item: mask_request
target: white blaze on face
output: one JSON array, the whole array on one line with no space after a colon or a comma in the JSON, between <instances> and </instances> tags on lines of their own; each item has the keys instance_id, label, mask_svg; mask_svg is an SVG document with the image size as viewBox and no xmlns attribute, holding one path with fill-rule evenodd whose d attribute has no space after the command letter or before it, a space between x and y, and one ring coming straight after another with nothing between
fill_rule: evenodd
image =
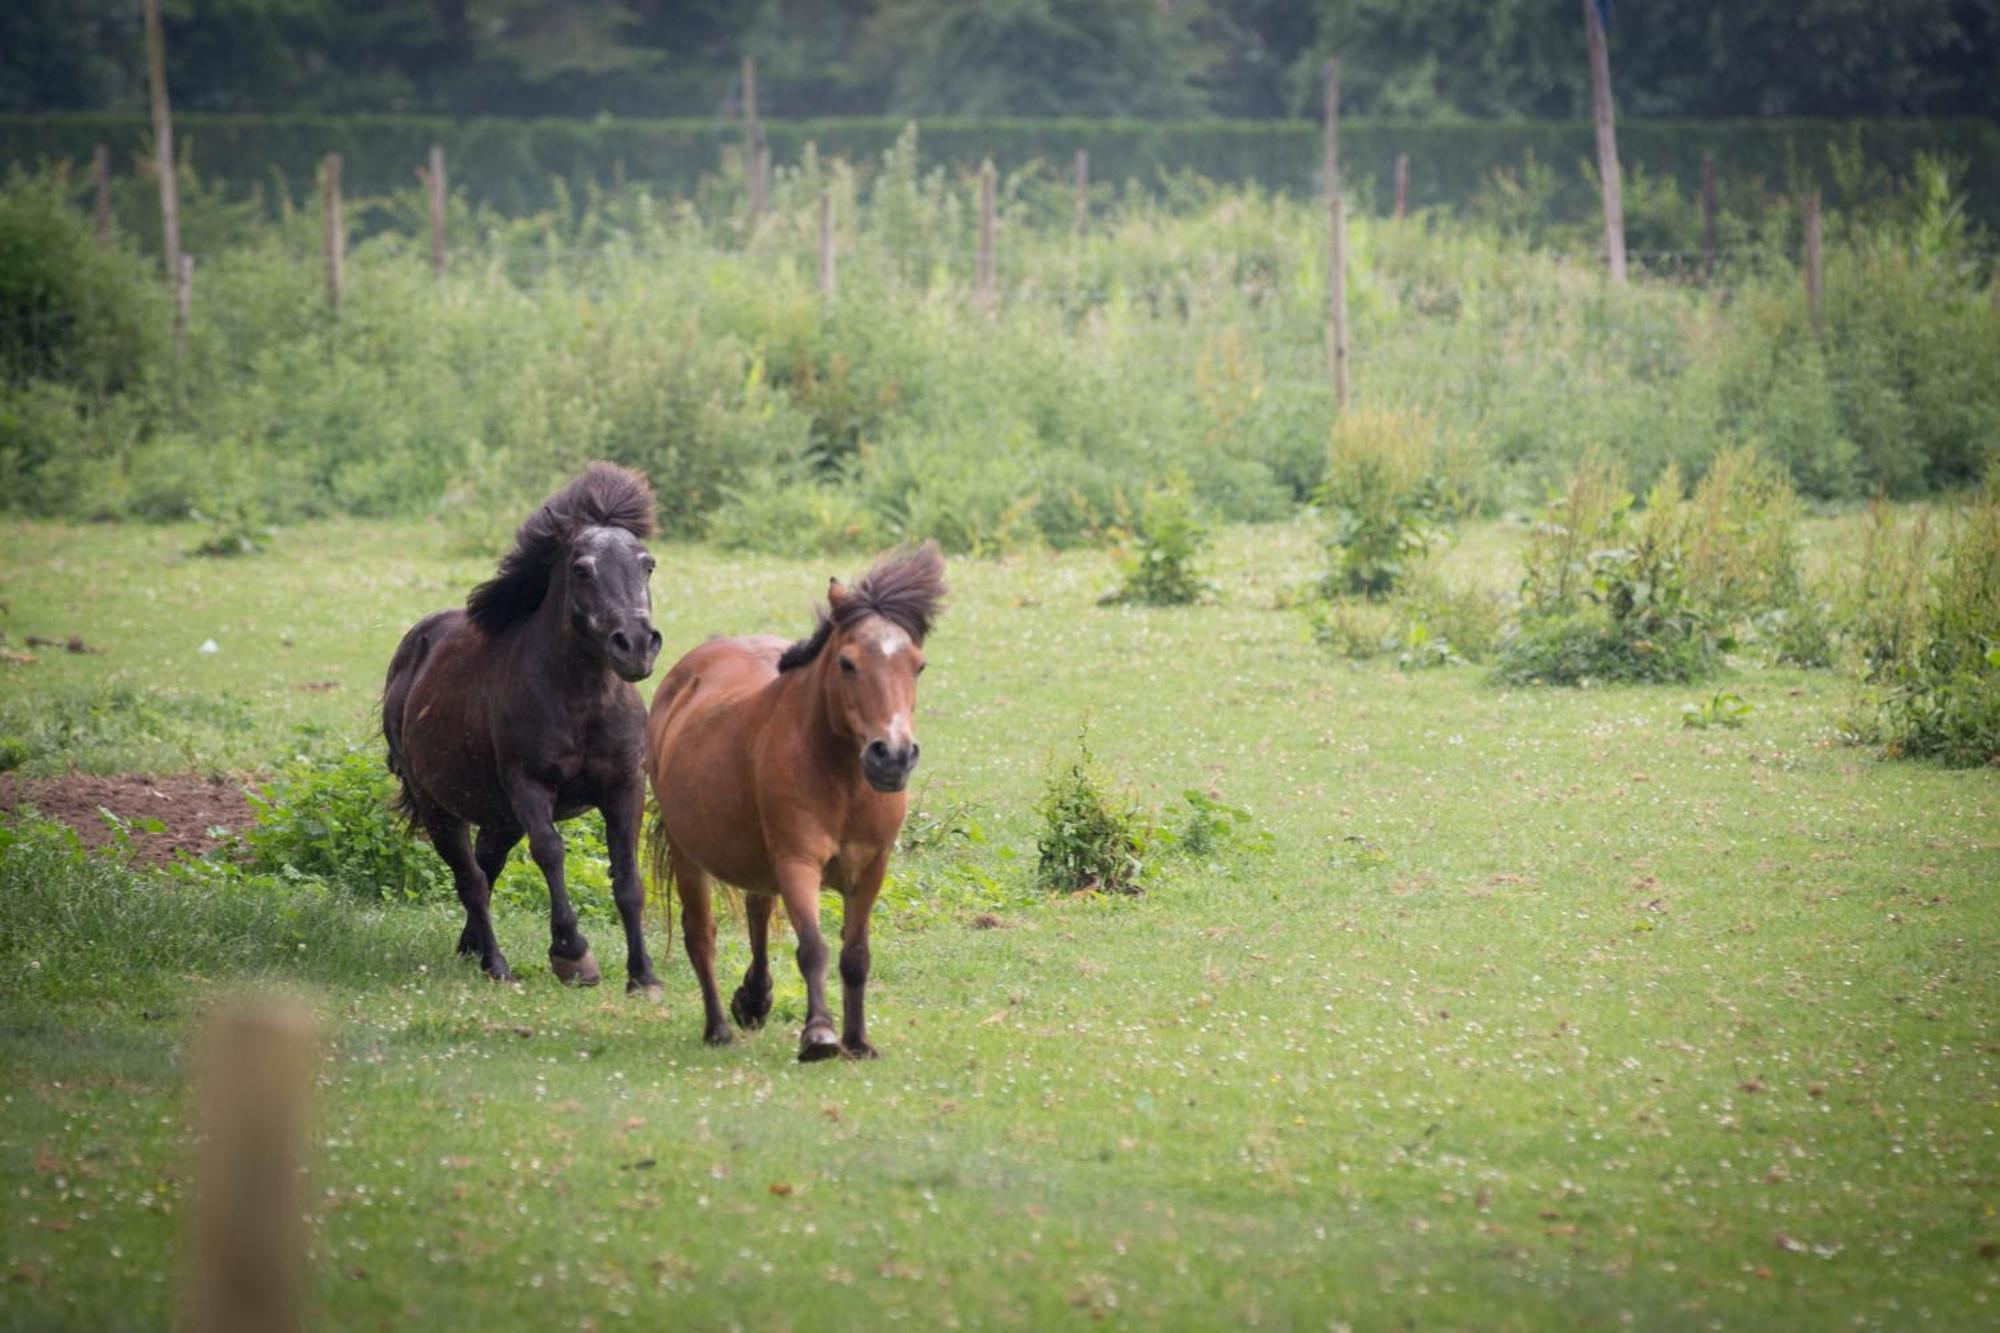
<instances>
[{"instance_id":1,"label":"white blaze on face","mask_svg":"<svg viewBox=\"0 0 2000 1333\"><path fill-rule=\"evenodd\" d=\"M885 658L891 658L911 647L911 637L899 627L884 624L877 632L874 639L875 648Z\"/></svg>"}]
</instances>

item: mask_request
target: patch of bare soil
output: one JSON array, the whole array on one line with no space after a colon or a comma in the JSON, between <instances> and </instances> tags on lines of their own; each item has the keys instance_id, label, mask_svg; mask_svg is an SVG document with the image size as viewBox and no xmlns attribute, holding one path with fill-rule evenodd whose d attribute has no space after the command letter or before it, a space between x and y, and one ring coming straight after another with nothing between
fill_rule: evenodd
<instances>
[{"instance_id":1,"label":"patch of bare soil","mask_svg":"<svg viewBox=\"0 0 2000 1333\"><path fill-rule=\"evenodd\" d=\"M188 775L168 776L70 774L43 778L0 773L0 818L10 817L25 806L75 829L86 847L94 849L109 844L115 835L98 811L106 808L131 825L131 849L141 860L164 864L180 851L199 856L222 842L211 830L239 833L251 826L252 815L240 783ZM137 825L155 819L165 826L160 833L143 832Z\"/></svg>"}]
</instances>

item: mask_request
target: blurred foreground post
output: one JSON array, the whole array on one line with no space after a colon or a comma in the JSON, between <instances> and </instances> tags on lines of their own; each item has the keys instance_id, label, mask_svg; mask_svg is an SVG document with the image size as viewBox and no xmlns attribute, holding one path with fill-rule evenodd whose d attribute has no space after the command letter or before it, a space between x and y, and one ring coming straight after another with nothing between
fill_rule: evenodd
<instances>
[{"instance_id":1,"label":"blurred foreground post","mask_svg":"<svg viewBox=\"0 0 2000 1333\"><path fill-rule=\"evenodd\" d=\"M1075 205L1074 210L1074 233L1081 238L1087 231L1089 212L1088 196L1089 180L1088 151L1084 148L1078 148L1075 153L1074 168Z\"/></svg>"},{"instance_id":2,"label":"blurred foreground post","mask_svg":"<svg viewBox=\"0 0 2000 1333\"><path fill-rule=\"evenodd\" d=\"M1407 215L1409 172L1409 157L1407 152L1398 152L1395 162L1394 187L1394 217L1399 220L1404 219Z\"/></svg>"},{"instance_id":3,"label":"blurred foreground post","mask_svg":"<svg viewBox=\"0 0 2000 1333\"><path fill-rule=\"evenodd\" d=\"M831 190L822 190L819 199L819 285L822 296L830 301L837 293L834 212Z\"/></svg>"},{"instance_id":4,"label":"blurred foreground post","mask_svg":"<svg viewBox=\"0 0 2000 1333\"><path fill-rule=\"evenodd\" d=\"M199 1141L192 1240L189 1316L193 1333L276 1333L299 1328L306 1250L304 1169L310 1124L312 1091L319 1055L317 1023L295 1002L241 1000L215 1013L206 1024L199 1047L195 1099Z\"/></svg>"},{"instance_id":5,"label":"blurred foreground post","mask_svg":"<svg viewBox=\"0 0 2000 1333\"><path fill-rule=\"evenodd\" d=\"M1816 333L1820 329L1823 285L1822 253L1821 203L1819 192L1815 191L1807 196L1804 206L1804 275L1809 317Z\"/></svg>"},{"instance_id":6,"label":"blurred foreground post","mask_svg":"<svg viewBox=\"0 0 2000 1333\"><path fill-rule=\"evenodd\" d=\"M94 147L92 163L93 187L93 224L94 238L99 245L108 245L110 237L110 177L109 150L107 145L100 143Z\"/></svg>"},{"instance_id":7,"label":"blurred foreground post","mask_svg":"<svg viewBox=\"0 0 2000 1333\"><path fill-rule=\"evenodd\" d=\"M173 349L176 360L183 360L187 356L194 269L194 256L185 252L180 255L174 278L175 312L173 334Z\"/></svg>"},{"instance_id":8,"label":"blurred foreground post","mask_svg":"<svg viewBox=\"0 0 2000 1333\"><path fill-rule=\"evenodd\" d=\"M982 163L979 179L978 208L978 243L976 285L976 301L979 309L991 311L995 305L995 277L994 273L995 247L995 167L989 158Z\"/></svg>"},{"instance_id":9,"label":"blurred foreground post","mask_svg":"<svg viewBox=\"0 0 2000 1333\"><path fill-rule=\"evenodd\" d=\"M171 116L166 79L164 40L158 0L143 0L144 22L151 100L151 114L162 211L162 251L168 280L174 281L179 271L180 244L177 187Z\"/></svg>"},{"instance_id":10,"label":"blurred foreground post","mask_svg":"<svg viewBox=\"0 0 2000 1333\"><path fill-rule=\"evenodd\" d=\"M432 268L435 276L442 277L446 266L446 209L447 191L445 153L442 144L433 144L430 149L428 168L419 168L419 176L426 188L429 215Z\"/></svg>"},{"instance_id":11,"label":"blurred foreground post","mask_svg":"<svg viewBox=\"0 0 2000 1333\"><path fill-rule=\"evenodd\" d=\"M1701 159L1700 180L1703 261L1706 275L1712 278L1717 260L1715 164L1712 152L1704 150Z\"/></svg>"},{"instance_id":12,"label":"blurred foreground post","mask_svg":"<svg viewBox=\"0 0 2000 1333\"><path fill-rule=\"evenodd\" d=\"M324 209L324 244L327 288L330 309L337 317L342 301L344 249L344 228L342 218L341 195L342 155L334 152L323 159L321 172Z\"/></svg>"},{"instance_id":13,"label":"blurred foreground post","mask_svg":"<svg viewBox=\"0 0 2000 1333\"><path fill-rule=\"evenodd\" d=\"M764 131L758 111L755 64L753 57L745 56L742 61L741 74L742 108L746 133L745 166L750 198L750 218L753 226L765 212L768 156Z\"/></svg>"},{"instance_id":14,"label":"blurred foreground post","mask_svg":"<svg viewBox=\"0 0 2000 1333\"><path fill-rule=\"evenodd\" d=\"M1328 330L1329 368L1334 384L1337 404L1344 408L1348 399L1348 344L1345 281L1345 234L1344 209L1338 163L1338 115L1340 73L1338 57L1329 58L1324 68L1324 152L1323 177L1329 221L1328 294Z\"/></svg>"},{"instance_id":15,"label":"blurred foreground post","mask_svg":"<svg viewBox=\"0 0 2000 1333\"><path fill-rule=\"evenodd\" d=\"M1588 41L1592 96L1609 274L1614 283L1623 284L1627 279L1626 247L1623 228L1621 175L1617 154L1606 35L1603 24L1603 10L1610 0L1582 0Z\"/></svg>"}]
</instances>

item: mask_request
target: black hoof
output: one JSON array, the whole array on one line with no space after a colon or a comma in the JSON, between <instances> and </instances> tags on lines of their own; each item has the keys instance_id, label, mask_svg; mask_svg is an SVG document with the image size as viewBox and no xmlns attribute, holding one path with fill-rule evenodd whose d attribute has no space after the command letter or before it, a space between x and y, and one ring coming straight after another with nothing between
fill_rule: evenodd
<instances>
[{"instance_id":1,"label":"black hoof","mask_svg":"<svg viewBox=\"0 0 2000 1333\"><path fill-rule=\"evenodd\" d=\"M843 1040L840 1047L843 1058L854 1060L874 1060L879 1058L879 1051L866 1041L851 1042Z\"/></svg>"},{"instance_id":2,"label":"black hoof","mask_svg":"<svg viewBox=\"0 0 2000 1333\"><path fill-rule=\"evenodd\" d=\"M628 979L627 992L629 996L640 996L654 1004L664 1004L664 987L657 979L648 977Z\"/></svg>"},{"instance_id":3,"label":"black hoof","mask_svg":"<svg viewBox=\"0 0 2000 1333\"><path fill-rule=\"evenodd\" d=\"M601 981L601 973L593 954L586 948L582 956L576 959L565 958L551 951L550 958L551 967L558 979L565 985L579 987L594 987Z\"/></svg>"},{"instance_id":4,"label":"black hoof","mask_svg":"<svg viewBox=\"0 0 2000 1333\"><path fill-rule=\"evenodd\" d=\"M808 1026L802 1035L798 1058L801 1063L811 1063L835 1058L841 1054L841 1047L829 1026Z\"/></svg>"},{"instance_id":5,"label":"black hoof","mask_svg":"<svg viewBox=\"0 0 2000 1333\"><path fill-rule=\"evenodd\" d=\"M731 1045L734 1041L734 1033L726 1026L708 1029L704 1034L704 1044L715 1047Z\"/></svg>"},{"instance_id":6,"label":"black hoof","mask_svg":"<svg viewBox=\"0 0 2000 1333\"><path fill-rule=\"evenodd\" d=\"M772 992L769 988L756 995L740 986L733 994L730 1007L731 1015L739 1026L748 1030L757 1030L763 1026L772 1006Z\"/></svg>"},{"instance_id":7,"label":"black hoof","mask_svg":"<svg viewBox=\"0 0 2000 1333\"><path fill-rule=\"evenodd\" d=\"M484 974L495 983L518 984L518 979L503 959L496 963L483 965Z\"/></svg>"}]
</instances>

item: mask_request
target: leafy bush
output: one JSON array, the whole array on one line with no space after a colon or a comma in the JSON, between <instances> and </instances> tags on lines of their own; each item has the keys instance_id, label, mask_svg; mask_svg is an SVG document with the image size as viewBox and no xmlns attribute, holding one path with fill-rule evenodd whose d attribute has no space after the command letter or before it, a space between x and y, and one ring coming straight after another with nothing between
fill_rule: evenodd
<instances>
[{"instance_id":1,"label":"leafy bush","mask_svg":"<svg viewBox=\"0 0 2000 1333\"><path fill-rule=\"evenodd\" d=\"M1506 684L1682 683L1700 678L1712 669L1712 658L1699 639L1681 636L1650 636L1632 620L1620 620L1587 611L1525 617L1499 652L1494 679Z\"/></svg>"},{"instance_id":2,"label":"leafy bush","mask_svg":"<svg viewBox=\"0 0 2000 1333\"><path fill-rule=\"evenodd\" d=\"M1036 885L1046 892L1101 892L1136 893L1142 890L1151 838L1150 823L1130 802L1112 793L1105 777L1099 771L1085 736L1079 738L1077 755L1053 768L1035 809L1043 827L1037 842Z\"/></svg>"},{"instance_id":3,"label":"leafy bush","mask_svg":"<svg viewBox=\"0 0 2000 1333\"><path fill-rule=\"evenodd\" d=\"M1130 553L1121 561L1123 581L1119 589L1102 600L1107 603L1134 602L1149 605L1175 605L1195 602L1213 590L1213 585L1202 577L1196 562L1208 544L1208 532L1197 516L1185 476L1148 493L1135 526Z\"/></svg>"},{"instance_id":4,"label":"leafy bush","mask_svg":"<svg viewBox=\"0 0 2000 1333\"><path fill-rule=\"evenodd\" d=\"M450 873L429 845L415 838L393 806L397 787L377 751L351 748L330 757L294 758L263 791L249 793L255 821L244 840L251 867L260 872L320 880L356 898L372 901L456 899Z\"/></svg>"},{"instance_id":5,"label":"leafy bush","mask_svg":"<svg viewBox=\"0 0 2000 1333\"><path fill-rule=\"evenodd\" d=\"M1421 414L1352 409L1342 414L1330 434L1327 474L1317 497L1333 516L1333 530L1326 544L1330 565L1322 586L1327 596L1361 595L1377 601L1389 596L1435 539L1432 517L1438 506L1432 468L1431 426Z\"/></svg>"},{"instance_id":6,"label":"leafy bush","mask_svg":"<svg viewBox=\"0 0 2000 1333\"><path fill-rule=\"evenodd\" d=\"M1995 477L1968 511L1947 550L1935 583L1923 645L1892 675L1885 709L1891 754L1935 758L1957 767L2000 763L2000 476Z\"/></svg>"},{"instance_id":7,"label":"leafy bush","mask_svg":"<svg viewBox=\"0 0 2000 1333\"><path fill-rule=\"evenodd\" d=\"M1702 702L1683 705L1681 712L1683 728L1704 730L1719 726L1728 729L1740 729L1755 710L1735 691L1721 690Z\"/></svg>"},{"instance_id":8,"label":"leafy bush","mask_svg":"<svg viewBox=\"0 0 2000 1333\"><path fill-rule=\"evenodd\" d=\"M1919 510L1905 527L1896 509L1879 497L1865 513L1854 561L1842 563L1832 577L1833 623L1859 660L1865 680L1886 680L1912 661L1925 632L1928 585L1936 548L1928 511Z\"/></svg>"}]
</instances>

